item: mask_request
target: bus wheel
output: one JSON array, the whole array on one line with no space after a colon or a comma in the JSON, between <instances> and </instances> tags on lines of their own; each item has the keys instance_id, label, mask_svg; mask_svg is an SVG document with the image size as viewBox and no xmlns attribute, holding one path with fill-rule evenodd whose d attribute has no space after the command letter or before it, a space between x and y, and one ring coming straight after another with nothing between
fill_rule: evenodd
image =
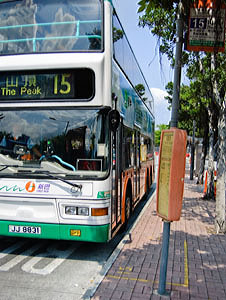
<instances>
[{"instance_id":1,"label":"bus wheel","mask_svg":"<svg viewBox=\"0 0 226 300\"><path fill-rule=\"evenodd\" d=\"M125 207L125 223L127 224L131 214L131 199L130 195L127 194L126 196Z\"/></svg>"},{"instance_id":2,"label":"bus wheel","mask_svg":"<svg viewBox=\"0 0 226 300\"><path fill-rule=\"evenodd\" d=\"M129 218L130 218L132 209L131 205L132 201L131 203L131 197L129 193L127 192L126 196L125 205L125 222L122 227L122 231L126 231L127 229Z\"/></svg>"}]
</instances>

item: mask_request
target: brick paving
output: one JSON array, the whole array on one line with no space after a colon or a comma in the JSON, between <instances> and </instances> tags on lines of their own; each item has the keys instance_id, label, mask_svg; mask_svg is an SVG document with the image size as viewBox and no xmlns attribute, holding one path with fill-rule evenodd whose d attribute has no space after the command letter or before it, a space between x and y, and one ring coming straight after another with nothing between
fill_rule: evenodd
<instances>
[{"instance_id":1,"label":"brick paving","mask_svg":"<svg viewBox=\"0 0 226 300\"><path fill-rule=\"evenodd\" d=\"M166 288L169 292L169 296L161 296L157 293L159 281L159 270L163 231L162 220L156 214L156 204L155 197L148 205L136 225L131 232L131 239L125 243L118 256L99 285L91 299L94 300L126 300L171 299L200 300L204 299L213 300L221 300L226 299L226 235L216 234L214 227L215 201L202 200L202 193L203 187L197 184L189 179L189 174L186 174L185 183L182 215L180 221L171 223L168 264L167 271Z\"/></svg>"}]
</instances>

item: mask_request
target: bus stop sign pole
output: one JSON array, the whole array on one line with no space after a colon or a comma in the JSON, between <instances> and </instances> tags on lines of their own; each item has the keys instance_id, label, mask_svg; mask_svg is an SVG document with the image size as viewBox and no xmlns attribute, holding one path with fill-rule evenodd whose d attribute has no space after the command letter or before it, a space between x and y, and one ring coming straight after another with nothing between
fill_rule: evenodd
<instances>
[{"instance_id":1,"label":"bus stop sign pole","mask_svg":"<svg viewBox=\"0 0 226 300\"><path fill-rule=\"evenodd\" d=\"M160 274L159 281L158 294L163 295L167 295L166 288L166 277L167 273L168 255L169 244L170 230L170 222L166 221L164 221L163 232L163 237L162 248L160 266Z\"/></svg>"},{"instance_id":2,"label":"bus stop sign pole","mask_svg":"<svg viewBox=\"0 0 226 300\"><path fill-rule=\"evenodd\" d=\"M183 42L183 29L182 8L182 4L180 1L178 8L179 8L176 25L177 25L176 49L175 57L174 78L173 94L172 109L170 127L175 127L174 128L178 126L178 121L179 99L180 91L181 69L182 48ZM163 235L162 248L160 266L160 272L158 292L159 295L167 295L166 288L166 277L167 273L168 255L169 248L170 228L170 222L163 220Z\"/></svg>"}]
</instances>

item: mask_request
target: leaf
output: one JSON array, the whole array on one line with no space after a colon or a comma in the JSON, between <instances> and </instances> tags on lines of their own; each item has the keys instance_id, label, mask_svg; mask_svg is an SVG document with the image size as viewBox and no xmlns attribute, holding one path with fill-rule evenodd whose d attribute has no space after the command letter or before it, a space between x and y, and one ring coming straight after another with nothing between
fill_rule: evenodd
<instances>
[{"instance_id":1,"label":"leaf","mask_svg":"<svg viewBox=\"0 0 226 300\"><path fill-rule=\"evenodd\" d=\"M139 13L143 11L144 11L146 6L144 5L145 6L140 6L139 10L138 8L138 13Z\"/></svg>"},{"instance_id":2,"label":"leaf","mask_svg":"<svg viewBox=\"0 0 226 300\"><path fill-rule=\"evenodd\" d=\"M149 14L152 9L152 5L151 2L150 2L147 7L146 10L146 14Z\"/></svg>"},{"instance_id":3,"label":"leaf","mask_svg":"<svg viewBox=\"0 0 226 300\"><path fill-rule=\"evenodd\" d=\"M140 0L142 1L138 2L138 5L141 7L138 9L138 13L139 13L145 10L146 6L146 0Z\"/></svg>"}]
</instances>

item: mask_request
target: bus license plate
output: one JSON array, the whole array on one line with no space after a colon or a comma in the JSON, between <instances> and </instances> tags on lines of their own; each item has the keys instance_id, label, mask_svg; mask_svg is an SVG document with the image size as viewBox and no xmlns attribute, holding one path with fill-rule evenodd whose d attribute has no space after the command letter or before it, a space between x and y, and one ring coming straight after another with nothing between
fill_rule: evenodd
<instances>
[{"instance_id":1,"label":"bus license plate","mask_svg":"<svg viewBox=\"0 0 226 300\"><path fill-rule=\"evenodd\" d=\"M13 225L9 225L9 232L12 233L18 233L29 234L33 234L37 235L41 234L41 227L31 226L21 226Z\"/></svg>"}]
</instances>

